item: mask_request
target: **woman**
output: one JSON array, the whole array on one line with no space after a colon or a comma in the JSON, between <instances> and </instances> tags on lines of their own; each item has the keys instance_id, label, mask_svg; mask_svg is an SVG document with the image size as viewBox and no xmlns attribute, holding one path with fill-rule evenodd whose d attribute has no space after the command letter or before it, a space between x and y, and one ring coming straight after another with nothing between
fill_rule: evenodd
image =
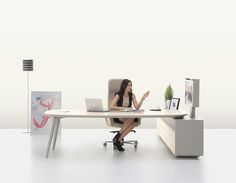
<instances>
[{"instance_id":1,"label":"woman","mask_svg":"<svg viewBox=\"0 0 236 183\"><path fill-rule=\"evenodd\" d=\"M148 97L149 93L149 91L148 91L143 95L142 99L138 102L137 103L136 97L132 92L132 83L130 80L126 79L125 79L121 82L120 89L115 95L115 96L110 105L110 109L113 110L128 111L132 111L132 102L136 110L138 110L141 106L146 97ZM118 123L122 123L123 124L121 129L116 135L113 139L113 142L114 148L118 150L118 151L122 151L126 150L121 146L121 140L136 126L136 122L139 120L136 118L123 118L117 119L119 118L114 118L114 121Z\"/></svg>"}]
</instances>

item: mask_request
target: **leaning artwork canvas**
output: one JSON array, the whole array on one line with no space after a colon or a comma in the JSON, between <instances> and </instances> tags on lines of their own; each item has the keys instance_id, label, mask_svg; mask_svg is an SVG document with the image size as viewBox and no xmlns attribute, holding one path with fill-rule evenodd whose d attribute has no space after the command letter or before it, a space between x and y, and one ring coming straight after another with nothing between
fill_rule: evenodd
<instances>
[{"instance_id":1,"label":"leaning artwork canvas","mask_svg":"<svg viewBox=\"0 0 236 183\"><path fill-rule=\"evenodd\" d=\"M46 116L44 116L44 112L48 110L55 109L61 109L61 92L47 91L32 91L31 94L31 134L49 134L49 132L51 128L51 123L50 119Z\"/></svg>"}]
</instances>

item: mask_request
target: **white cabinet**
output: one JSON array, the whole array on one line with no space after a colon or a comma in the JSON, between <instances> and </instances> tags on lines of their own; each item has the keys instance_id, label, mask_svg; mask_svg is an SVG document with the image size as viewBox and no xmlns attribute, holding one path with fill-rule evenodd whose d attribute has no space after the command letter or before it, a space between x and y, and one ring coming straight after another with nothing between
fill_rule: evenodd
<instances>
[{"instance_id":1,"label":"white cabinet","mask_svg":"<svg viewBox=\"0 0 236 183\"><path fill-rule=\"evenodd\" d=\"M203 142L203 120L198 118L189 118L189 116L185 116L184 119L162 118L158 118L157 121L157 130L158 128L159 135L164 142L169 148L175 156L202 156L203 154L204 143Z\"/></svg>"}]
</instances>

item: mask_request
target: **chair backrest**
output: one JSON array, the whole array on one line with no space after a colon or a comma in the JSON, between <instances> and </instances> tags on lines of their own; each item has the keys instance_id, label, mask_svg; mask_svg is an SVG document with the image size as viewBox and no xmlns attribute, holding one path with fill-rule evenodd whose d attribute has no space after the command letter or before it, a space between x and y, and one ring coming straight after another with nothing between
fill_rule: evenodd
<instances>
[{"instance_id":1,"label":"chair backrest","mask_svg":"<svg viewBox=\"0 0 236 183\"><path fill-rule=\"evenodd\" d=\"M108 101L107 105L108 103L108 108L110 108L110 105L115 95L115 93L119 91L120 87L120 85L123 79L110 79L108 82L108 99L107 103Z\"/></svg>"},{"instance_id":2,"label":"chair backrest","mask_svg":"<svg viewBox=\"0 0 236 183\"><path fill-rule=\"evenodd\" d=\"M110 107L110 105L115 95L115 93L119 91L120 87L120 85L123 79L111 79L109 80L108 81L108 98L107 103L109 109ZM117 127L121 127L122 125L123 124L117 123L116 124L112 118L106 118L106 122L108 126ZM139 119L136 126L140 125L141 120Z\"/></svg>"}]
</instances>

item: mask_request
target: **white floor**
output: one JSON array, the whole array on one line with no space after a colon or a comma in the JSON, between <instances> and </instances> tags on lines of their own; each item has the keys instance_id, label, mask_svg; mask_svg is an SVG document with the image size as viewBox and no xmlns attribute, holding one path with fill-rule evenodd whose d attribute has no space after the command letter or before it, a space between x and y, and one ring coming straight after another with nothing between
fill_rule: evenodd
<instances>
[{"instance_id":1,"label":"white floor","mask_svg":"<svg viewBox=\"0 0 236 183\"><path fill-rule=\"evenodd\" d=\"M205 130L204 143L204 156L197 158L175 158L159 138L155 129L137 129L137 133L128 136L127 139L133 138L139 140L139 144L136 151L131 145L125 145L126 151L122 153L114 151L111 144L104 148L102 144L104 140L112 139L112 134L108 133L108 129L100 130L78 129L74 130L63 130L56 147L56 151L51 151L48 160L45 156L48 136L44 135L32 135L20 133L24 130L0 130L0 183L14 183L18 182L27 183L60 183L99 182L103 183L107 182L129 182L142 183L146 182L150 183L154 182L169 183L175 182L184 183L209 183L236 182L235 168L236 158L236 148L235 144L236 136L236 130Z\"/></svg>"}]
</instances>

